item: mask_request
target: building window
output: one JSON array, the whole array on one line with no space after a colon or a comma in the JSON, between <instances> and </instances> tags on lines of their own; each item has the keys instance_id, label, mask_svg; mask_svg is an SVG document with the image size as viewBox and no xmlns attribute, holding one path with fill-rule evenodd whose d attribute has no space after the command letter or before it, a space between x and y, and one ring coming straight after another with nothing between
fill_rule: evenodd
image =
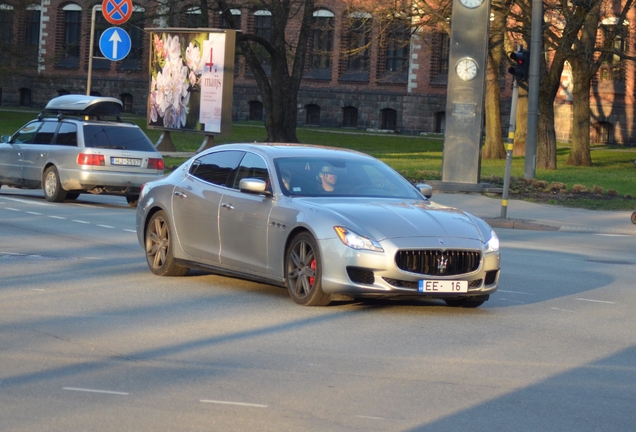
<instances>
[{"instance_id":1,"label":"building window","mask_svg":"<svg viewBox=\"0 0 636 432\"><path fill-rule=\"evenodd\" d=\"M70 91L69 91L65 89L58 89L57 92L58 96L61 96L70 94Z\"/></svg>"},{"instance_id":2,"label":"building window","mask_svg":"<svg viewBox=\"0 0 636 432\"><path fill-rule=\"evenodd\" d=\"M100 46L100 38L101 34L111 26L106 20L102 13L95 13L95 22L93 44L93 51L92 53L93 57L105 57L101 51ZM92 68L95 70L109 70L111 65L111 61L105 58L93 58L92 63Z\"/></svg>"},{"instance_id":3,"label":"building window","mask_svg":"<svg viewBox=\"0 0 636 432\"><path fill-rule=\"evenodd\" d=\"M125 93L120 95L120 98L122 102L123 106L122 111L128 113L132 113L133 111L133 96L129 94Z\"/></svg>"},{"instance_id":4,"label":"building window","mask_svg":"<svg viewBox=\"0 0 636 432\"><path fill-rule=\"evenodd\" d=\"M313 13L313 17L312 30L309 49L309 71L305 74L305 78L316 79L331 79L331 67L332 63L331 59L333 47L333 32L334 14L326 10L318 10Z\"/></svg>"},{"instance_id":5,"label":"building window","mask_svg":"<svg viewBox=\"0 0 636 432\"><path fill-rule=\"evenodd\" d=\"M381 110L381 130L397 130L397 113L394 109L386 108Z\"/></svg>"},{"instance_id":6,"label":"building window","mask_svg":"<svg viewBox=\"0 0 636 432\"><path fill-rule=\"evenodd\" d=\"M613 144L613 125L608 122L598 122L592 125L592 134L591 138L593 143L604 144Z\"/></svg>"},{"instance_id":7,"label":"building window","mask_svg":"<svg viewBox=\"0 0 636 432\"><path fill-rule=\"evenodd\" d=\"M357 12L350 14L345 23L346 28L343 40L345 49L344 51L345 61L345 75L350 74L350 78L357 80L368 80L368 73L370 61L369 55L371 40L371 30L372 18L370 14L366 13Z\"/></svg>"},{"instance_id":8,"label":"building window","mask_svg":"<svg viewBox=\"0 0 636 432\"><path fill-rule=\"evenodd\" d=\"M382 51L379 56L384 58L383 62L378 65L379 76L392 81L406 82L409 64L410 38L411 37L409 27L404 20L396 20L388 24L386 32L381 38L381 43Z\"/></svg>"},{"instance_id":9,"label":"building window","mask_svg":"<svg viewBox=\"0 0 636 432\"><path fill-rule=\"evenodd\" d=\"M29 65L34 66L38 63L40 38L40 31L41 11L37 8L28 8L25 14L25 34L24 32L25 65Z\"/></svg>"},{"instance_id":10,"label":"building window","mask_svg":"<svg viewBox=\"0 0 636 432\"><path fill-rule=\"evenodd\" d=\"M2 92L2 88L0 86L0 107L3 103Z\"/></svg>"},{"instance_id":11,"label":"building window","mask_svg":"<svg viewBox=\"0 0 636 432\"><path fill-rule=\"evenodd\" d=\"M257 101L250 101L249 104L249 120L252 121L262 121L263 119L263 105L261 102Z\"/></svg>"},{"instance_id":12,"label":"building window","mask_svg":"<svg viewBox=\"0 0 636 432\"><path fill-rule=\"evenodd\" d=\"M601 81L612 81L617 82L624 81L625 77L625 68L624 63L619 55L615 54L609 54L599 69L599 77ZM613 46L614 52L625 52L626 47L625 40L622 33L622 29L615 25L602 25L602 30L604 38L613 38ZM614 32L620 32L617 34Z\"/></svg>"},{"instance_id":13,"label":"building window","mask_svg":"<svg viewBox=\"0 0 636 432\"><path fill-rule=\"evenodd\" d=\"M20 98L19 105L22 106L31 106L31 90L27 88L23 88L19 89Z\"/></svg>"},{"instance_id":14,"label":"building window","mask_svg":"<svg viewBox=\"0 0 636 432\"><path fill-rule=\"evenodd\" d=\"M220 28L225 29L230 29L234 28L237 30L241 30L242 21L242 17L240 9L231 9L230 11L236 27L232 27L232 26L228 20L222 12L219 12L220 18Z\"/></svg>"},{"instance_id":15,"label":"building window","mask_svg":"<svg viewBox=\"0 0 636 432\"><path fill-rule=\"evenodd\" d=\"M58 67L79 68L80 45L81 29L81 6L74 4L67 4L62 10L61 30L62 36L61 51L60 60L57 65Z\"/></svg>"},{"instance_id":16,"label":"building window","mask_svg":"<svg viewBox=\"0 0 636 432\"><path fill-rule=\"evenodd\" d=\"M3 57L2 61L10 64L15 52L13 37L14 13L13 6L4 4L0 4L0 52L3 53Z\"/></svg>"},{"instance_id":17,"label":"building window","mask_svg":"<svg viewBox=\"0 0 636 432\"><path fill-rule=\"evenodd\" d=\"M318 126L320 123L320 106L314 104L310 104L305 106L306 110L306 124L310 125L314 125Z\"/></svg>"},{"instance_id":18,"label":"building window","mask_svg":"<svg viewBox=\"0 0 636 432\"><path fill-rule=\"evenodd\" d=\"M260 36L268 42L272 42L273 29L272 28L272 19L271 12L266 10L259 10L254 13L254 31L255 35ZM268 74L271 66L271 61L269 53L261 44L253 44L252 46L263 68Z\"/></svg>"},{"instance_id":19,"label":"building window","mask_svg":"<svg viewBox=\"0 0 636 432\"><path fill-rule=\"evenodd\" d=\"M133 12L130 19L123 27L129 35L131 40L131 48L129 53L122 61L117 70L140 70L142 69L144 38L144 27L145 19L144 14L145 10L138 6L133 6Z\"/></svg>"},{"instance_id":20,"label":"building window","mask_svg":"<svg viewBox=\"0 0 636 432\"><path fill-rule=\"evenodd\" d=\"M343 120L342 125L343 127L356 128L358 123L358 109L351 106L347 106L342 109L343 115Z\"/></svg>"},{"instance_id":21,"label":"building window","mask_svg":"<svg viewBox=\"0 0 636 432\"><path fill-rule=\"evenodd\" d=\"M435 115L435 132L438 133L444 133L445 131L445 113L446 112L442 111L440 112L436 112Z\"/></svg>"},{"instance_id":22,"label":"building window","mask_svg":"<svg viewBox=\"0 0 636 432\"><path fill-rule=\"evenodd\" d=\"M193 28L206 27L201 24L201 12L199 7L191 7L186 10L185 15L185 21L184 26L187 28Z\"/></svg>"},{"instance_id":23,"label":"building window","mask_svg":"<svg viewBox=\"0 0 636 432\"><path fill-rule=\"evenodd\" d=\"M447 33L439 32L434 34L433 39L432 51L430 68L431 70L431 84L443 85L447 85L449 65L450 43L450 38Z\"/></svg>"}]
</instances>

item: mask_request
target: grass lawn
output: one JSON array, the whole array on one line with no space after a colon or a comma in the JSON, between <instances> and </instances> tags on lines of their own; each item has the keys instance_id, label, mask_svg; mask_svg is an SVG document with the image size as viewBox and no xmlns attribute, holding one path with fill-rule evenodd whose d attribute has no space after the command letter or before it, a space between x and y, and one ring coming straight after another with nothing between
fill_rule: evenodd
<instances>
[{"instance_id":1,"label":"grass lawn","mask_svg":"<svg viewBox=\"0 0 636 432\"><path fill-rule=\"evenodd\" d=\"M636 209L636 178L636 148L617 146L594 146L592 151L593 167L573 167L564 165L570 149L567 144L560 144L557 153L557 170L536 170L536 179L542 181L536 188L552 185L554 182L563 183L567 191L583 189L598 192L581 195L577 198L557 203L588 208L607 208ZM411 180L441 180L443 141L442 136L414 136L367 133L363 131L342 129L299 128L297 132L300 142L353 149L372 155L382 160ZM262 141L266 139L266 132L261 122L238 122L233 124L231 136L227 137L217 137L214 141L218 144L233 142L247 142ZM13 111L0 111L0 134L11 134L36 115L36 111ZM194 152L200 147L204 136L198 134L173 132L170 137L179 151ZM505 160L482 160L481 172L482 180L495 182L504 176ZM123 119L134 122L144 129L153 143L158 141L161 131L146 129L145 117L131 116ZM514 157L512 167L512 176L523 180L524 170L524 157ZM166 167L175 167L185 159L165 157ZM598 199L600 194L608 199L608 191L613 200Z\"/></svg>"}]
</instances>

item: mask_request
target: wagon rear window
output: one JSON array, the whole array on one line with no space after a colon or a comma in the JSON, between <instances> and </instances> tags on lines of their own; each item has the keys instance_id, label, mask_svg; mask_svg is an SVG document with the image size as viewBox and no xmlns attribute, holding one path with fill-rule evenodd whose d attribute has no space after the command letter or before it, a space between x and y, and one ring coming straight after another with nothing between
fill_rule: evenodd
<instances>
[{"instance_id":1,"label":"wagon rear window","mask_svg":"<svg viewBox=\"0 0 636 432\"><path fill-rule=\"evenodd\" d=\"M137 151L154 151L154 147L148 138L141 129L134 127L128 127L101 125L84 125L84 132L85 147L96 148L107 148Z\"/></svg>"}]
</instances>

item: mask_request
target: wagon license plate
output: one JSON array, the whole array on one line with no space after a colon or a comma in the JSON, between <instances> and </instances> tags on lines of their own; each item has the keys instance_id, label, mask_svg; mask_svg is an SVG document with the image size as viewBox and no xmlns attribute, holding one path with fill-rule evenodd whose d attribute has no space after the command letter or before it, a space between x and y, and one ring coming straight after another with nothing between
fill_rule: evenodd
<instances>
[{"instance_id":1,"label":"wagon license plate","mask_svg":"<svg viewBox=\"0 0 636 432\"><path fill-rule=\"evenodd\" d=\"M136 166L141 166L141 159L128 158L112 157L111 158L111 165L115 165Z\"/></svg>"},{"instance_id":2,"label":"wagon license plate","mask_svg":"<svg viewBox=\"0 0 636 432\"><path fill-rule=\"evenodd\" d=\"M468 281L459 281L437 280L419 280L419 292L426 293L466 293L468 290Z\"/></svg>"}]
</instances>

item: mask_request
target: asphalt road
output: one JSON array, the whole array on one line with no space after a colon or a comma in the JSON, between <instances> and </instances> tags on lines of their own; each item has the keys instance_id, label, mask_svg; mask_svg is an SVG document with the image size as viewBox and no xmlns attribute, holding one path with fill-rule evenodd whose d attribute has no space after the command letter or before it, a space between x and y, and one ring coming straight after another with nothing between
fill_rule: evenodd
<instances>
[{"instance_id":1,"label":"asphalt road","mask_svg":"<svg viewBox=\"0 0 636 432\"><path fill-rule=\"evenodd\" d=\"M636 424L636 288L636 261L633 236L622 236L501 229L503 271L500 290L479 309L449 308L442 303L413 300L341 302L322 308L297 307L282 288L197 272L181 278L161 278L150 274L134 232L134 212L121 197L83 197L76 203L52 204L44 201L41 193L0 188L0 431L576 431L633 431Z\"/></svg>"}]
</instances>

